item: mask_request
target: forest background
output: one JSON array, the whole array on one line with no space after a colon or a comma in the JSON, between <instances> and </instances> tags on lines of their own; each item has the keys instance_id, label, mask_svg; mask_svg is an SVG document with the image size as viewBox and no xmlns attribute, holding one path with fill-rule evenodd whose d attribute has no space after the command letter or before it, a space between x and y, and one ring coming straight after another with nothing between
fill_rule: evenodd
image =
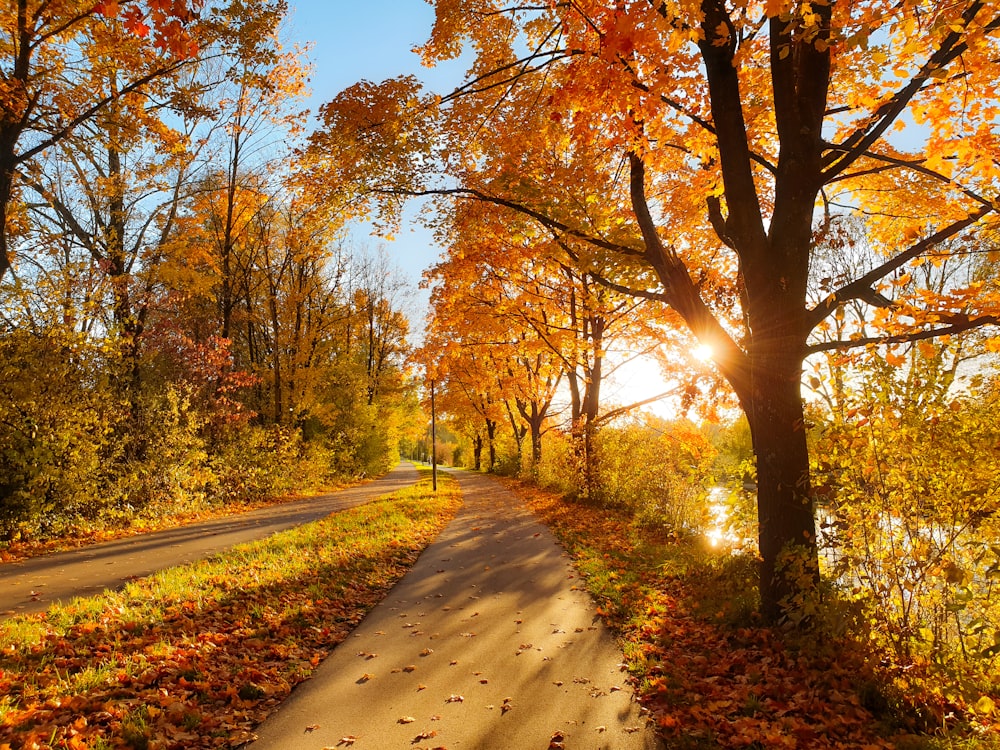
<instances>
[{"instance_id":1,"label":"forest background","mask_svg":"<svg viewBox=\"0 0 1000 750\"><path fill-rule=\"evenodd\" d=\"M764 570L734 602L737 615L799 627L864 630L897 685L934 672L940 708L988 726L995 715L1000 651L997 379L996 104L990 68L999 14L978 2L937 10L931 20L909 6L835 26L825 4L759 8L787 47L760 45L747 9L708 28L641 8L550 17L543 7L506 17L471 3L440 8L423 57L448 61L470 40L478 42L466 84L430 96L407 76L351 86L321 111L318 130L302 109L309 75L304 56L283 44L284 2L234 0L192 13L183 2L18 3L4 11L0 187L3 227L0 303L0 533L4 542L82 532L250 501L384 471L402 455L430 457L426 410L431 380L449 433L433 450L444 461L530 478L570 499L626 510L636 525L694 545L709 531L728 548L722 563ZM781 121L781 96L739 64L756 54L815 72L836 44L854 77L836 93L840 150ZM410 346L406 280L384 252L363 249L348 233L359 219L393 234L408 196L430 196L427 223L444 254L426 275L432 307L422 347ZM665 58L689 47L709 61L726 51L757 99L741 105L741 133L712 125L723 97L711 79L704 112L666 88L657 68L634 62L653 49ZM654 416L601 391L613 369L637 355L658 360L673 416ZM853 171L831 162L808 202L785 190L798 167L776 157L819 146L852 159ZM773 217L789 194L787 259L806 246L808 262L783 267L761 251ZM897 124L919 135L916 155L886 134ZM892 57L900 63L875 81L857 71ZM620 92L637 90L682 116L680 121ZM969 79L983 95L945 97ZM738 141L747 170L735 169ZM785 561L788 544L804 553Z\"/></svg>"}]
</instances>

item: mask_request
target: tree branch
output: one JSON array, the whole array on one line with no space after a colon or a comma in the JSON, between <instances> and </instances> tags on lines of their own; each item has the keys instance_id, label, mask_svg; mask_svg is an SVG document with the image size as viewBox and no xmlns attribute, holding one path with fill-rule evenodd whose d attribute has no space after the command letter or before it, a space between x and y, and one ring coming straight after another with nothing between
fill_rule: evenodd
<instances>
[{"instance_id":1,"label":"tree branch","mask_svg":"<svg viewBox=\"0 0 1000 750\"><path fill-rule=\"evenodd\" d=\"M983 206L964 219L954 222L895 256L829 295L807 312L806 320L807 332L812 330L837 309L850 300L870 298L873 293L873 288L879 280L935 246L954 236L971 225L993 210L992 206Z\"/></svg>"},{"instance_id":2,"label":"tree branch","mask_svg":"<svg viewBox=\"0 0 1000 750\"><path fill-rule=\"evenodd\" d=\"M987 326L1000 326L1000 316L995 315L971 316L963 314L949 314L940 316L950 324L942 327L886 336L876 336L854 339L819 342L806 347L807 355L828 351L840 351L873 345L885 345L915 342L948 335L952 335Z\"/></svg>"},{"instance_id":3,"label":"tree branch","mask_svg":"<svg viewBox=\"0 0 1000 750\"><path fill-rule=\"evenodd\" d=\"M607 412L599 416L595 421L595 425L600 425L612 419L642 406L658 401L682 391L682 387L676 387L670 390L626 406L618 407Z\"/></svg>"},{"instance_id":4,"label":"tree branch","mask_svg":"<svg viewBox=\"0 0 1000 750\"><path fill-rule=\"evenodd\" d=\"M875 110L868 119L869 124L858 129L837 148L838 153L832 153L825 158L827 167L824 173L824 183L830 181L867 152L872 145L879 140L898 118L912 99L932 77L935 72L947 66L965 52L968 46L964 38L964 29L975 17L984 6L982 0L974 0L962 14L963 31L950 31L935 51L910 81L892 97ZM983 26L982 33L988 34L1000 27L1000 15Z\"/></svg>"}]
</instances>

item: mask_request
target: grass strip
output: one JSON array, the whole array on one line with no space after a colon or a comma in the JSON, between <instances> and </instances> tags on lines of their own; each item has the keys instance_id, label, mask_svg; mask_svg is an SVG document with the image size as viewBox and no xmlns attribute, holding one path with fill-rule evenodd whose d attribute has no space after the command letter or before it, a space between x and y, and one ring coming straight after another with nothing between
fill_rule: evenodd
<instances>
[{"instance_id":1,"label":"grass strip","mask_svg":"<svg viewBox=\"0 0 1000 750\"><path fill-rule=\"evenodd\" d=\"M51 607L46 613L13 618L0 624L0 750L55 748L83 750L234 747L252 738L252 730L286 697L387 593L458 510L461 501L457 483L447 475L438 477L438 493L431 493L430 470L423 470L416 485L310 524L242 545L203 561L162 571L112 592Z\"/></svg>"},{"instance_id":2,"label":"grass strip","mask_svg":"<svg viewBox=\"0 0 1000 750\"><path fill-rule=\"evenodd\" d=\"M617 632L641 702L652 714L668 749L746 748L757 750L776 748L940 750L1000 749L998 728L952 727L933 735L908 729L868 704L873 690L877 690L878 675L866 660L865 650L849 640L826 637L818 642L761 626L755 615L754 567L731 556L715 554L695 542L683 542L636 526L631 516L619 511L570 502L526 484L510 485L553 531L573 558L605 622Z\"/></svg>"}]
</instances>

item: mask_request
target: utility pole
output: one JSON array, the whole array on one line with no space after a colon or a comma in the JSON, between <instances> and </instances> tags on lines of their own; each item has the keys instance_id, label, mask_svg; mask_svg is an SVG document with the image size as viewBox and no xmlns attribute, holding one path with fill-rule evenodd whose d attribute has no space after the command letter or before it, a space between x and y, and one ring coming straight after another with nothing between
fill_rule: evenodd
<instances>
[{"instance_id":1,"label":"utility pole","mask_svg":"<svg viewBox=\"0 0 1000 750\"><path fill-rule=\"evenodd\" d=\"M435 384L431 379L430 388L432 426L431 454L432 472L432 491L436 492L437 487L436 452L436 424L435 401Z\"/></svg>"}]
</instances>

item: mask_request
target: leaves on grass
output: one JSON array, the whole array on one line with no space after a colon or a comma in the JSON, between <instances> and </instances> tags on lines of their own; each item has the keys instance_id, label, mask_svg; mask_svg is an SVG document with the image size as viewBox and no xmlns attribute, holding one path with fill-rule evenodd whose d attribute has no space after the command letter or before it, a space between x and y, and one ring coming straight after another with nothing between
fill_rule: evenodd
<instances>
[{"instance_id":1,"label":"leaves on grass","mask_svg":"<svg viewBox=\"0 0 1000 750\"><path fill-rule=\"evenodd\" d=\"M857 691L858 677L866 672L860 653L840 653L835 656L788 648L778 632L762 627L726 628L694 613L698 593L650 552L655 541L647 530L639 539L628 519L585 504L568 504L537 490L522 486L518 490L569 549L599 606L598 613L624 639L629 671L644 686L638 698L651 713L662 735L680 738L711 738L714 747L879 748L893 747L878 731L876 719L862 706ZM556 732L549 747L562 747L565 739ZM573 682L588 685L589 680L578 676ZM641 731L638 727L628 727L627 732ZM523 643L518 654L531 646Z\"/></svg>"},{"instance_id":2,"label":"leaves on grass","mask_svg":"<svg viewBox=\"0 0 1000 750\"><path fill-rule=\"evenodd\" d=\"M385 499L326 518L313 528L290 531L196 564L132 583L124 591L104 593L98 606L91 599L0 623L0 694L14 698L0 709L0 747L104 747L111 737L134 736L133 747L182 747L189 750L235 746L252 738L252 730L315 668L408 569L457 509L456 495L420 491ZM351 746L357 738L346 734L337 747ZM30 630L38 635L27 641L17 633ZM361 682L375 677L365 672Z\"/></svg>"}]
</instances>

